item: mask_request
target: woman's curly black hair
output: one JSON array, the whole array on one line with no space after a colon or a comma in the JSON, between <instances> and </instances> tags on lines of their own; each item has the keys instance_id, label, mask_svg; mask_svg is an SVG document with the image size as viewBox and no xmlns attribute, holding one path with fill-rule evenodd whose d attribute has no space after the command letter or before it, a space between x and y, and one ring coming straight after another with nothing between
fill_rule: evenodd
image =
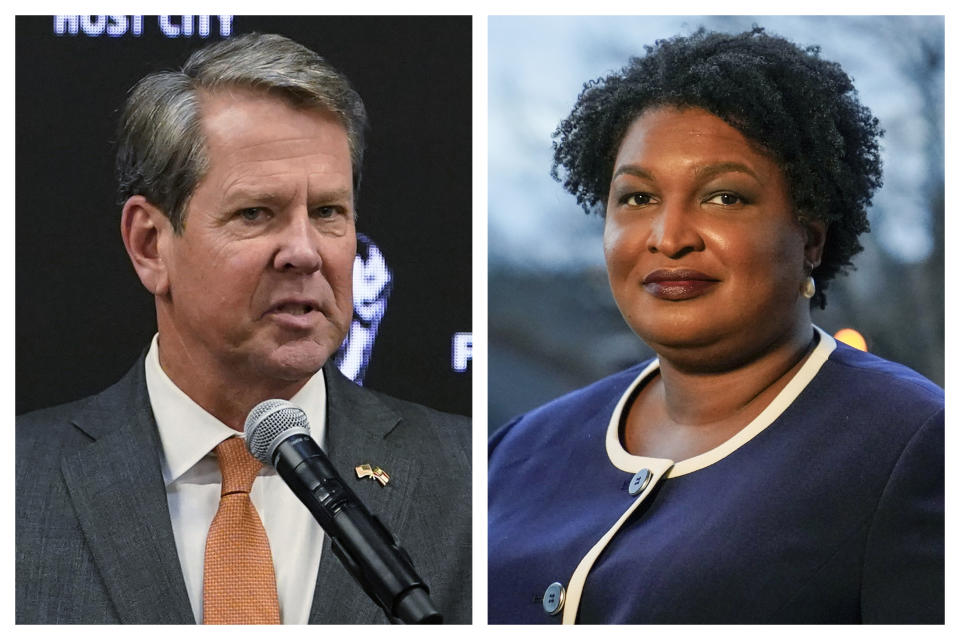
<instances>
[{"instance_id":1,"label":"woman's curly black hair","mask_svg":"<svg viewBox=\"0 0 960 640\"><path fill-rule=\"evenodd\" d=\"M571 114L557 127L554 137L554 161L551 173L577 200L587 213L603 209L608 193L615 156L627 128L643 111L656 106L699 107L720 117L769 154L784 171L798 217L822 220L830 225L821 263L813 272L818 290L811 302L824 308L826 283L851 264L851 258L863 249L857 237L869 229L866 210L883 179L878 140L883 133L876 118L860 102L851 80L838 64L821 59L819 47L801 48L786 39L765 33L763 28L755 27L750 31L735 35L699 30L690 36L659 40L617 73L586 83Z\"/></svg>"}]
</instances>

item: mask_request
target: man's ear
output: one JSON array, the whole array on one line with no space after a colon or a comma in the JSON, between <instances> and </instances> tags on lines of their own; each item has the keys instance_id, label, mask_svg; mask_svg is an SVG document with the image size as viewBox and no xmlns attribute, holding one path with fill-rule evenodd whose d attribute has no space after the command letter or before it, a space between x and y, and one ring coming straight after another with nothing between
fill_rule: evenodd
<instances>
[{"instance_id":1,"label":"man's ear","mask_svg":"<svg viewBox=\"0 0 960 640\"><path fill-rule=\"evenodd\" d=\"M820 219L809 219L801 217L800 221L806 234L806 241L804 247L804 252L805 262L811 271L820 265L827 235L828 225Z\"/></svg>"},{"instance_id":2,"label":"man's ear","mask_svg":"<svg viewBox=\"0 0 960 640\"><path fill-rule=\"evenodd\" d=\"M135 195L128 199L124 205L121 218L121 233L125 247L135 270L146 289L156 296L164 296L169 290L169 276L164 254L173 232L169 219L163 212L140 195Z\"/></svg>"}]
</instances>

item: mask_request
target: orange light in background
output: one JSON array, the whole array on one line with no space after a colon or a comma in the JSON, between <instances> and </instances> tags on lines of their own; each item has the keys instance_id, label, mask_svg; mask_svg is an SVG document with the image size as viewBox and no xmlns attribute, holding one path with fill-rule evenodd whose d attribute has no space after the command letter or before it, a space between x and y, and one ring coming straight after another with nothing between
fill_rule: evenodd
<instances>
[{"instance_id":1,"label":"orange light in background","mask_svg":"<svg viewBox=\"0 0 960 640\"><path fill-rule=\"evenodd\" d=\"M858 331L850 328L845 328L838 331L834 334L834 339L841 341L850 346L863 351L868 351L865 339Z\"/></svg>"}]
</instances>

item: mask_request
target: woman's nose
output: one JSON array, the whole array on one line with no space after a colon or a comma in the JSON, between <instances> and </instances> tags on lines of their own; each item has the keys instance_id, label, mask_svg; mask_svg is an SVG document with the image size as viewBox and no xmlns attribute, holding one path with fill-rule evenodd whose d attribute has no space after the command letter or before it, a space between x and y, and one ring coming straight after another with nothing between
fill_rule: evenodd
<instances>
[{"instance_id":1,"label":"woman's nose","mask_svg":"<svg viewBox=\"0 0 960 640\"><path fill-rule=\"evenodd\" d=\"M647 245L648 250L652 253L661 253L670 258L679 258L688 253L704 250L704 241L697 227L697 215L682 203L664 204L656 215L651 227Z\"/></svg>"}]
</instances>

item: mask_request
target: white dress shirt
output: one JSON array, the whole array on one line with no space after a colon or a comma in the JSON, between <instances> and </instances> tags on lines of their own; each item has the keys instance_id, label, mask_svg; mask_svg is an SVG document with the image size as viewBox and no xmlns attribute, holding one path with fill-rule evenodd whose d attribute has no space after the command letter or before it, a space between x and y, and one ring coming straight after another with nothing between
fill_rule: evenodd
<instances>
[{"instance_id":1,"label":"white dress shirt","mask_svg":"<svg viewBox=\"0 0 960 640\"><path fill-rule=\"evenodd\" d=\"M197 622L202 622L203 566L207 533L218 508L221 476L213 448L226 438L243 435L218 420L199 406L171 381L160 366L156 334L146 357L145 367L147 388L162 444L162 470L177 550L191 605ZM281 619L284 624L306 624L312 603L324 533L312 516L272 467L264 467L255 479L250 496L262 520L269 541L276 575ZM304 410L310 422L312 437L322 446L325 423L325 381L321 369L289 400Z\"/></svg>"}]
</instances>

